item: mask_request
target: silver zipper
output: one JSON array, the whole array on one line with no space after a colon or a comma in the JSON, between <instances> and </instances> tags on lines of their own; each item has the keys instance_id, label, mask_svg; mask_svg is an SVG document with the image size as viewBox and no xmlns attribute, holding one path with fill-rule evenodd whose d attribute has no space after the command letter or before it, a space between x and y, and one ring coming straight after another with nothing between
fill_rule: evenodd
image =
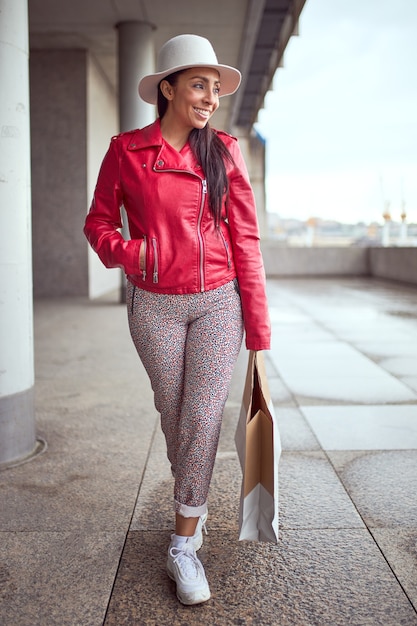
<instances>
[{"instance_id":1,"label":"silver zipper","mask_svg":"<svg viewBox=\"0 0 417 626\"><path fill-rule=\"evenodd\" d=\"M153 279L153 283L158 283L158 258L157 243L156 238L152 238L152 242L154 257L154 262Z\"/></svg>"},{"instance_id":2,"label":"silver zipper","mask_svg":"<svg viewBox=\"0 0 417 626\"><path fill-rule=\"evenodd\" d=\"M194 176L201 180L202 184L202 199L198 218L197 227L197 233L199 242L200 254L200 291L203 292L205 291L204 277L204 248L203 239L201 233L201 224L203 213L205 201L205 197L207 193L207 179L201 179L195 172L188 170L180 170L168 168L166 169L158 169L153 166L153 171L158 173L165 172L179 172L183 173L185 172ZM154 277L155 279L155 272Z\"/></svg>"},{"instance_id":3,"label":"silver zipper","mask_svg":"<svg viewBox=\"0 0 417 626\"><path fill-rule=\"evenodd\" d=\"M229 270L231 266L231 261L229 251L229 247L223 232L219 225L219 231L225 248L227 260L227 265Z\"/></svg>"},{"instance_id":4,"label":"silver zipper","mask_svg":"<svg viewBox=\"0 0 417 626\"><path fill-rule=\"evenodd\" d=\"M202 199L198 218L197 227L197 231L199 243L200 253L200 291L203 292L205 291L204 276L204 248L203 239L201 233L201 224L205 202L205 198L207 193L207 183L206 179L202 179Z\"/></svg>"},{"instance_id":5,"label":"silver zipper","mask_svg":"<svg viewBox=\"0 0 417 626\"><path fill-rule=\"evenodd\" d=\"M145 267L142 271L142 280L145 281L147 272L146 270L147 258L147 238L145 234L143 237L144 254L145 266Z\"/></svg>"}]
</instances>

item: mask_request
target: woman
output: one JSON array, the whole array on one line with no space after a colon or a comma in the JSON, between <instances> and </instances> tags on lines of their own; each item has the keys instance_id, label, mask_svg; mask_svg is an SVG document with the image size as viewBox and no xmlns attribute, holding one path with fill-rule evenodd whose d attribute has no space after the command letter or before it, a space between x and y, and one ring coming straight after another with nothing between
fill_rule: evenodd
<instances>
[{"instance_id":1,"label":"woman","mask_svg":"<svg viewBox=\"0 0 417 626\"><path fill-rule=\"evenodd\" d=\"M255 203L244 162L236 138L210 128L208 121L219 106L219 97L234 93L240 84L241 74L234 68L219 64L209 40L195 35L180 35L168 41L159 52L157 73L144 77L139 84L139 94L146 102L158 104L158 119L150 126L115 136L102 164L91 208L83 231L106 267L123 267L128 279L127 298L130 332L138 353L149 376L167 445L167 452L174 477L175 529L168 551L167 572L176 583L178 599L185 604L197 604L209 600L210 592L202 565L195 552L202 546L202 528L207 517L207 499L217 448L224 406L228 395L233 368L240 349L244 329L247 349L256 351L270 348L270 328ZM131 239L125 242L119 231L121 227L120 210L122 204L126 211Z\"/></svg>"}]
</instances>

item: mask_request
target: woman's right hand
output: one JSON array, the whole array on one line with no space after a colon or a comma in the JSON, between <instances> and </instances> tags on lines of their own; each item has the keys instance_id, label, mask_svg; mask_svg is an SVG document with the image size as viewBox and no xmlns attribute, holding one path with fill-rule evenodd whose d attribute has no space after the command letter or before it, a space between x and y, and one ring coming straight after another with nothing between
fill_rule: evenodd
<instances>
[{"instance_id":1,"label":"woman's right hand","mask_svg":"<svg viewBox=\"0 0 417 626\"><path fill-rule=\"evenodd\" d=\"M146 270L146 261L145 254L146 256L145 248L143 240L142 242L139 254L139 263L140 269L141 271Z\"/></svg>"}]
</instances>

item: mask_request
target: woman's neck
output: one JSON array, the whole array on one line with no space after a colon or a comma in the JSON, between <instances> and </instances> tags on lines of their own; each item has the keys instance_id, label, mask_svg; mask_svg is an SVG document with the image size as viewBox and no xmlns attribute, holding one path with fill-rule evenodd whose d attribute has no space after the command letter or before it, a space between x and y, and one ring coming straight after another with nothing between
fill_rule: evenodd
<instances>
[{"instance_id":1,"label":"woman's neck","mask_svg":"<svg viewBox=\"0 0 417 626\"><path fill-rule=\"evenodd\" d=\"M161 134L165 141L178 151L180 152L187 142L189 137L190 130L178 127L170 120L167 114L161 119Z\"/></svg>"}]
</instances>

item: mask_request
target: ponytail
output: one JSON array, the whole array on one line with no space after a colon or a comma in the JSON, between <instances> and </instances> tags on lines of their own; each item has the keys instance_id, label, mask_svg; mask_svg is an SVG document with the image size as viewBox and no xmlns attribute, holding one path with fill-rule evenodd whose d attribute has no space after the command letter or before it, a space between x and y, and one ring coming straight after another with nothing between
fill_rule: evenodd
<instances>
[{"instance_id":1,"label":"ponytail","mask_svg":"<svg viewBox=\"0 0 417 626\"><path fill-rule=\"evenodd\" d=\"M233 159L229 151L223 142L211 128L208 123L203 129L193 129L190 134L189 139L191 148L202 168L206 176L210 210L214 219L216 227L220 225L224 195L226 194L226 206L227 206L229 194L229 181L227 175L225 163L226 160L233 164Z\"/></svg>"}]
</instances>

